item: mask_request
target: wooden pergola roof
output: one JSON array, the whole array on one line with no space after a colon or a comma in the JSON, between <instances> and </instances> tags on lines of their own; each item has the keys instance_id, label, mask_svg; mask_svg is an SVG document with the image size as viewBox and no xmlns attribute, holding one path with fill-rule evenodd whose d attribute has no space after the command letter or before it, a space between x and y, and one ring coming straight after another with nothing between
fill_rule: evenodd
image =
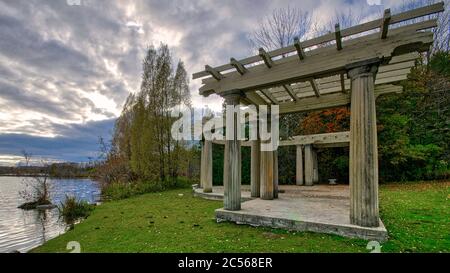
<instances>
[{"instance_id":1,"label":"wooden pergola roof","mask_svg":"<svg viewBox=\"0 0 450 273\"><path fill-rule=\"evenodd\" d=\"M267 52L261 49L258 55L239 60L231 58L230 63L215 67L206 66L204 71L193 74L194 79L202 78L202 86L199 91L201 95L206 96L213 94L224 95L227 91L240 90L245 94L243 103L258 105L267 104L275 104L280 106L280 113L286 113L313 110L345 105L350 102L350 81L347 77L348 66L356 63L374 59L379 59L381 63L376 78L375 95L402 91L401 87L393 84L406 79L420 53L428 50L433 41L433 34L430 29L437 26L437 19L412 20L444 11L444 2L393 15L391 15L389 9L385 11L384 17L379 19L341 30L337 24L334 32L325 35L301 42L297 38L293 45Z\"/></svg>"}]
</instances>

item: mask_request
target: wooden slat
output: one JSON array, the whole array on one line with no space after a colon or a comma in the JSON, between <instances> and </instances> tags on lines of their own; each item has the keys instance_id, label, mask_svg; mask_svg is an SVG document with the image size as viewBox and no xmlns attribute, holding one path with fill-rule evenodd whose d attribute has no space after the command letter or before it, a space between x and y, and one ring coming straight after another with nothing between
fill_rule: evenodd
<instances>
[{"instance_id":1,"label":"wooden slat","mask_svg":"<svg viewBox=\"0 0 450 273\"><path fill-rule=\"evenodd\" d=\"M245 93L245 97L251 102L255 105L265 105L268 103L265 100L254 91L250 91Z\"/></svg>"},{"instance_id":2,"label":"wooden slat","mask_svg":"<svg viewBox=\"0 0 450 273\"><path fill-rule=\"evenodd\" d=\"M297 36L294 40L294 45L295 47L300 60L303 60L305 58L305 54L302 46L298 37Z\"/></svg>"},{"instance_id":3,"label":"wooden slat","mask_svg":"<svg viewBox=\"0 0 450 273\"><path fill-rule=\"evenodd\" d=\"M210 66L208 65L205 66L205 71L209 73L212 77L218 81L222 80L225 77L222 74Z\"/></svg>"},{"instance_id":4,"label":"wooden slat","mask_svg":"<svg viewBox=\"0 0 450 273\"><path fill-rule=\"evenodd\" d=\"M267 53L263 48L260 48L259 51L259 55L264 62L265 64L268 68L272 68L272 67L274 63L270 56Z\"/></svg>"},{"instance_id":5,"label":"wooden slat","mask_svg":"<svg viewBox=\"0 0 450 273\"><path fill-rule=\"evenodd\" d=\"M280 104L280 114L318 110L348 105L350 102L350 94L342 93L340 92L321 96L320 98L315 97L303 98L298 102L291 102ZM375 96L377 97L383 94L397 92L401 92L401 87L397 87L389 86L390 87L377 86L375 89Z\"/></svg>"},{"instance_id":6,"label":"wooden slat","mask_svg":"<svg viewBox=\"0 0 450 273\"><path fill-rule=\"evenodd\" d=\"M444 11L444 3L440 2L432 5L408 11L395 15L391 16L390 24L393 24L416 18ZM379 19L368 22L345 29L341 30L342 37L346 37L354 35L379 28L383 24L383 19ZM332 41L336 38L334 33L331 33L302 42L302 47L306 48ZM296 47L293 45L267 52L270 57L275 57L296 51ZM245 65L260 61L260 56L252 56L241 60L239 62ZM204 77L209 75L209 73L205 71L201 71L193 74L193 79ZM233 68L229 63L215 68L219 72L231 69Z\"/></svg>"},{"instance_id":7,"label":"wooden slat","mask_svg":"<svg viewBox=\"0 0 450 273\"><path fill-rule=\"evenodd\" d=\"M381 39L386 39L388 34L389 26L391 19L391 14L390 9L386 9L384 12L383 22L381 26Z\"/></svg>"},{"instance_id":8,"label":"wooden slat","mask_svg":"<svg viewBox=\"0 0 450 273\"><path fill-rule=\"evenodd\" d=\"M394 24L421 17L441 12L445 11L444 10L444 2L440 2L435 4L418 8L395 15L392 16L391 20L391 24Z\"/></svg>"},{"instance_id":9,"label":"wooden slat","mask_svg":"<svg viewBox=\"0 0 450 273\"><path fill-rule=\"evenodd\" d=\"M290 85L283 85L283 86L285 90L294 101L298 101L299 99L298 97L294 92Z\"/></svg>"},{"instance_id":10,"label":"wooden slat","mask_svg":"<svg viewBox=\"0 0 450 273\"><path fill-rule=\"evenodd\" d=\"M270 103L277 104L279 103L277 99L273 96L269 90L265 89L261 89L260 91L272 102Z\"/></svg>"},{"instance_id":11,"label":"wooden slat","mask_svg":"<svg viewBox=\"0 0 450 273\"><path fill-rule=\"evenodd\" d=\"M242 75L244 75L247 71L247 70L244 66L244 65L239 62L234 58L231 58L230 61L230 65L234 67L236 70L236 71Z\"/></svg>"},{"instance_id":12,"label":"wooden slat","mask_svg":"<svg viewBox=\"0 0 450 273\"><path fill-rule=\"evenodd\" d=\"M335 37L337 50L342 50L342 37L341 33L340 26L341 25L337 24L335 26Z\"/></svg>"},{"instance_id":13,"label":"wooden slat","mask_svg":"<svg viewBox=\"0 0 450 273\"><path fill-rule=\"evenodd\" d=\"M314 92L316 96L316 97L320 97L321 93L320 95L320 91L316 82L314 79L310 79L309 81Z\"/></svg>"},{"instance_id":14,"label":"wooden slat","mask_svg":"<svg viewBox=\"0 0 450 273\"><path fill-rule=\"evenodd\" d=\"M344 73L341 73L340 76L341 90L344 94L346 92L345 83L345 77Z\"/></svg>"}]
</instances>

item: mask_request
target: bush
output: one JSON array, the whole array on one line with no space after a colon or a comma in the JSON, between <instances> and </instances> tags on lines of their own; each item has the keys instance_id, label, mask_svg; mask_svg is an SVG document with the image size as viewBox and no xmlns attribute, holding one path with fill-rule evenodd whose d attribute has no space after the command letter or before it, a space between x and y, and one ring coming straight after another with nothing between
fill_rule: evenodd
<instances>
[{"instance_id":1,"label":"bush","mask_svg":"<svg viewBox=\"0 0 450 273\"><path fill-rule=\"evenodd\" d=\"M88 217L93 209L94 209L94 205L89 204L87 201L79 200L76 197L72 196L67 196L66 194L66 198L65 201L61 203L61 204L58 208L61 216L63 217L66 222L72 222L79 219Z\"/></svg>"}]
</instances>

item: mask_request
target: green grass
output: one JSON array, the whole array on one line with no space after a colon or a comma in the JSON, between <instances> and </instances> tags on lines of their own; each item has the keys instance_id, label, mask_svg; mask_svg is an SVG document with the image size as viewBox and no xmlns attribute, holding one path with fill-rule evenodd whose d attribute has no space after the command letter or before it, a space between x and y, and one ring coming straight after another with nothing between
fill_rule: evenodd
<instances>
[{"instance_id":1,"label":"green grass","mask_svg":"<svg viewBox=\"0 0 450 273\"><path fill-rule=\"evenodd\" d=\"M91 216L72 230L36 249L32 252L67 252L66 246L69 241L79 241L83 252L230 252L368 252L366 247L368 241L344 238L337 236L305 232L291 232L266 228L257 228L229 223L216 223L214 219L214 209L222 207L222 202L205 200L192 197L191 191L186 189L156 193L152 193L124 200L109 202L97 207ZM450 182L425 182L382 186L380 192L381 216L390 234L390 240L382 245L382 252L450 252L450 239L449 235L450 225Z\"/></svg>"}]
</instances>

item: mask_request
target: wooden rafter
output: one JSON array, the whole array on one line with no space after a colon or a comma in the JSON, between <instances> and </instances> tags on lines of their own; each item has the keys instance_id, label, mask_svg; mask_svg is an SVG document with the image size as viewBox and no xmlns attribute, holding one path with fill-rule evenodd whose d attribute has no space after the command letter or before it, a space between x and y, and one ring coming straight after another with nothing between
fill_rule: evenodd
<instances>
[{"instance_id":1,"label":"wooden rafter","mask_svg":"<svg viewBox=\"0 0 450 273\"><path fill-rule=\"evenodd\" d=\"M340 75L341 91L344 93L346 93L345 81L345 77L344 73L341 73Z\"/></svg>"},{"instance_id":2,"label":"wooden rafter","mask_svg":"<svg viewBox=\"0 0 450 273\"><path fill-rule=\"evenodd\" d=\"M302 46L298 37L295 37L294 40L294 45L296 49L297 53L298 57L299 55L300 60L303 60L305 58L305 54Z\"/></svg>"},{"instance_id":3,"label":"wooden rafter","mask_svg":"<svg viewBox=\"0 0 450 273\"><path fill-rule=\"evenodd\" d=\"M340 28L340 26L341 25L337 24L335 26L335 37L337 50L342 50L343 46L342 48L342 36Z\"/></svg>"},{"instance_id":4,"label":"wooden rafter","mask_svg":"<svg viewBox=\"0 0 450 273\"><path fill-rule=\"evenodd\" d=\"M279 104L279 102L268 89L261 89L260 91L270 100L272 104Z\"/></svg>"},{"instance_id":5,"label":"wooden rafter","mask_svg":"<svg viewBox=\"0 0 450 273\"><path fill-rule=\"evenodd\" d=\"M320 91L316 81L314 80L316 79L310 79L309 81L314 92L316 97L320 97L321 93L320 95Z\"/></svg>"},{"instance_id":6,"label":"wooden rafter","mask_svg":"<svg viewBox=\"0 0 450 273\"><path fill-rule=\"evenodd\" d=\"M259 51L259 55L264 62L265 64L268 68L272 68L273 66L273 61L272 59L266 51L262 48L260 48Z\"/></svg>"},{"instance_id":7,"label":"wooden rafter","mask_svg":"<svg viewBox=\"0 0 450 273\"><path fill-rule=\"evenodd\" d=\"M384 12L383 22L381 26L381 39L386 39L388 34L389 26L391 20L391 16L390 9L386 9Z\"/></svg>"},{"instance_id":8,"label":"wooden rafter","mask_svg":"<svg viewBox=\"0 0 450 273\"><path fill-rule=\"evenodd\" d=\"M295 93L291 87L290 85L283 85L283 87L285 90L294 101L298 101L299 99L299 98Z\"/></svg>"},{"instance_id":9,"label":"wooden rafter","mask_svg":"<svg viewBox=\"0 0 450 273\"><path fill-rule=\"evenodd\" d=\"M224 77L220 72L208 65L205 66L205 71L209 73L212 77L218 81L222 80Z\"/></svg>"},{"instance_id":10,"label":"wooden rafter","mask_svg":"<svg viewBox=\"0 0 450 273\"><path fill-rule=\"evenodd\" d=\"M244 75L247 71L247 70L243 64L239 62L234 58L231 58L230 61L230 65L234 67L237 71L239 74Z\"/></svg>"},{"instance_id":11,"label":"wooden rafter","mask_svg":"<svg viewBox=\"0 0 450 273\"><path fill-rule=\"evenodd\" d=\"M252 104L257 105L265 105L268 103L265 100L254 91L250 91L245 93L245 96Z\"/></svg>"}]
</instances>

